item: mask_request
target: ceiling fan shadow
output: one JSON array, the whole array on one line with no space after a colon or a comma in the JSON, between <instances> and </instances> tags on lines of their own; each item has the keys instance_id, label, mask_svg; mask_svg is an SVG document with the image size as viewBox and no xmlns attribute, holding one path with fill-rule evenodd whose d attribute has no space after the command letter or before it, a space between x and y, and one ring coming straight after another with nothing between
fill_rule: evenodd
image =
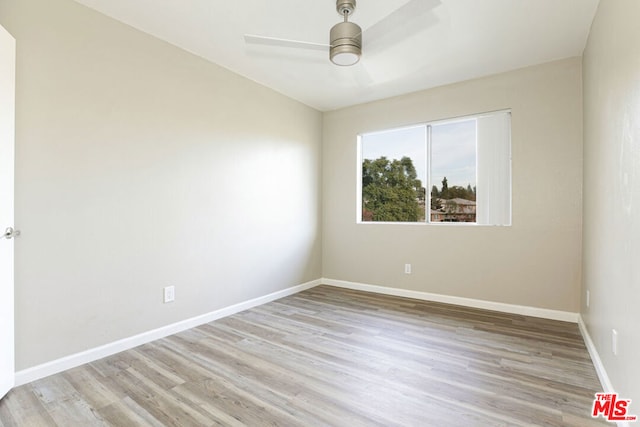
<instances>
[{"instance_id":1,"label":"ceiling fan shadow","mask_svg":"<svg viewBox=\"0 0 640 427\"><path fill-rule=\"evenodd\" d=\"M360 61L356 66L354 72L356 78L354 83L361 88L367 88L372 86L376 83L370 72L366 63L366 61Z\"/></svg>"}]
</instances>

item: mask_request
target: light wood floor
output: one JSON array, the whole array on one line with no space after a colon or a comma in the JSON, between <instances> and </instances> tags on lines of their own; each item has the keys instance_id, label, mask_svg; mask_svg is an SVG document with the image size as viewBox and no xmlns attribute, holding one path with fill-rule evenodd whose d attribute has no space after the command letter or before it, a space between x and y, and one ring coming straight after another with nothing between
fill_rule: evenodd
<instances>
[{"instance_id":1,"label":"light wood floor","mask_svg":"<svg viewBox=\"0 0 640 427\"><path fill-rule=\"evenodd\" d=\"M589 417L593 399L600 386L577 325L329 287L321 286L17 388L0 401L0 426L218 426L572 426L611 425Z\"/></svg>"}]
</instances>

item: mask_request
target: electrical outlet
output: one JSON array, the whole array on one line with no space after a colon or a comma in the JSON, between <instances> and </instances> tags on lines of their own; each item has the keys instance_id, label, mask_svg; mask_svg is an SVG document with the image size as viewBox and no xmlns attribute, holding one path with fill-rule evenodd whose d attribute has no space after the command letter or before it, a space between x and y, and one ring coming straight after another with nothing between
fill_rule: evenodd
<instances>
[{"instance_id":1,"label":"electrical outlet","mask_svg":"<svg viewBox=\"0 0 640 427\"><path fill-rule=\"evenodd\" d=\"M586 292L586 307L589 308L590 306L590 292L588 289Z\"/></svg>"},{"instance_id":2,"label":"electrical outlet","mask_svg":"<svg viewBox=\"0 0 640 427\"><path fill-rule=\"evenodd\" d=\"M174 302L175 298L175 286L168 286L164 288L164 303Z\"/></svg>"},{"instance_id":3,"label":"electrical outlet","mask_svg":"<svg viewBox=\"0 0 640 427\"><path fill-rule=\"evenodd\" d=\"M412 270L412 268L411 264L405 264L405 274L411 274Z\"/></svg>"},{"instance_id":4,"label":"electrical outlet","mask_svg":"<svg viewBox=\"0 0 640 427\"><path fill-rule=\"evenodd\" d=\"M618 332L614 329L612 329L612 350L613 354L617 356L618 352Z\"/></svg>"}]
</instances>

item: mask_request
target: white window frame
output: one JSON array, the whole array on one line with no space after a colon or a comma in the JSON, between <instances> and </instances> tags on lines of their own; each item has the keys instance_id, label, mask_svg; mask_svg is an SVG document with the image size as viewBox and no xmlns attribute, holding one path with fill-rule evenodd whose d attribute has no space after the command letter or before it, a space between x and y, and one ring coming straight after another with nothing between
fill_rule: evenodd
<instances>
[{"instance_id":1,"label":"white window frame","mask_svg":"<svg viewBox=\"0 0 640 427\"><path fill-rule=\"evenodd\" d=\"M356 217L356 224L401 225L422 225L467 227L480 226L512 226L512 161L511 138L511 109L506 109L420 123L369 132L364 132L357 135L357 148ZM506 163L500 172L502 177L492 177L502 182L504 187L503 191L507 196L504 203L502 212L494 216L504 219L498 223L478 223L478 204L476 204L476 222L431 222L431 189L433 185L431 178L431 146L432 142L431 133L432 126L454 123L476 119L476 187L480 193L480 182L490 180L492 174L481 174L483 179L479 175L479 157L481 157L478 146L478 119L489 117L505 117L509 119L503 123L508 127L501 150L487 150L491 151L498 151L497 157L502 157L502 161ZM364 136L410 129L417 127L426 127L426 133L425 148L426 152L425 161L426 176L424 180L425 194L425 221L403 222L362 221L362 141ZM490 204L491 195L485 201ZM485 215L489 209L484 205ZM507 202L509 206L504 206Z\"/></svg>"}]
</instances>

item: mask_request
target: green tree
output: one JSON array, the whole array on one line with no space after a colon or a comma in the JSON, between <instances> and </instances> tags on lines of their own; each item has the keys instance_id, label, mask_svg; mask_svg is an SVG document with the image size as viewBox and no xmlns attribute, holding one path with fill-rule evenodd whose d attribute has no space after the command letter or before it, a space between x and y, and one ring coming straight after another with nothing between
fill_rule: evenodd
<instances>
[{"instance_id":1,"label":"green tree","mask_svg":"<svg viewBox=\"0 0 640 427\"><path fill-rule=\"evenodd\" d=\"M432 195L430 205L432 211L438 210L442 208L442 200L437 197L433 197Z\"/></svg>"},{"instance_id":2,"label":"green tree","mask_svg":"<svg viewBox=\"0 0 640 427\"><path fill-rule=\"evenodd\" d=\"M439 190L438 189L436 185L433 185L431 191L431 196L432 198L436 198L440 196Z\"/></svg>"},{"instance_id":3,"label":"green tree","mask_svg":"<svg viewBox=\"0 0 640 427\"><path fill-rule=\"evenodd\" d=\"M464 187L455 185L450 187L448 181L446 177L442 181L442 190L438 191L437 187L434 185L431 190L432 204L432 209L434 208L433 201L436 197L440 199L440 203L442 203L442 200L449 200L459 198L472 201L476 201L476 188L474 185L473 189L469 183L466 188Z\"/></svg>"},{"instance_id":4,"label":"green tree","mask_svg":"<svg viewBox=\"0 0 640 427\"><path fill-rule=\"evenodd\" d=\"M460 198L462 199L475 201L475 194L467 189L461 186L453 186L448 188L447 200L448 199Z\"/></svg>"},{"instance_id":5,"label":"green tree","mask_svg":"<svg viewBox=\"0 0 640 427\"><path fill-rule=\"evenodd\" d=\"M399 160L395 159L390 160L383 156L375 160L365 159L362 166L362 209L364 221L414 222L424 218L424 208L425 190L417 177L417 173L411 159L406 156Z\"/></svg>"},{"instance_id":6,"label":"green tree","mask_svg":"<svg viewBox=\"0 0 640 427\"><path fill-rule=\"evenodd\" d=\"M440 193L436 185L433 185L431 191L430 207L432 211L441 209L442 205L440 197Z\"/></svg>"}]
</instances>

